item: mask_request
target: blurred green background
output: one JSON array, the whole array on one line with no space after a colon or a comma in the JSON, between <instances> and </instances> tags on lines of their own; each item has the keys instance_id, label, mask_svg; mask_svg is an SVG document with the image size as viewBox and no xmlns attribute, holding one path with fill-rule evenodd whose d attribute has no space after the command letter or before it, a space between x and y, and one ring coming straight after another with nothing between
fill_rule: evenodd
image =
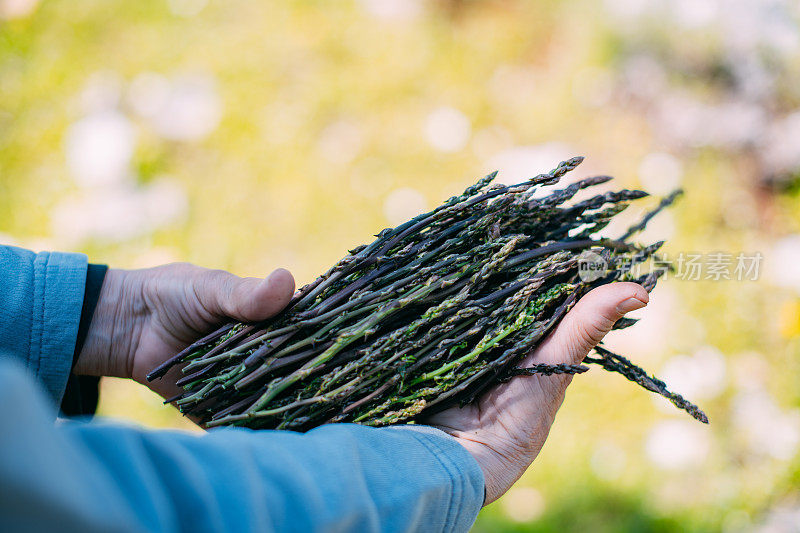
<instances>
[{"instance_id":1,"label":"blurred green background","mask_svg":"<svg viewBox=\"0 0 800 533\"><path fill-rule=\"evenodd\" d=\"M655 220L643 239L669 239L667 253L762 253L758 280L668 280L657 287L639 325L614 335L609 342L706 409L713 423L706 428L621 379L597 370L576 379L543 452L514 490L481 513L475 531L800 531L800 349L800 32L794 0L605 0L395 0L254 2L241 0L54 1L0 0L0 243L88 253L91 261L132 269L181 260L258 277L284 266L303 284L373 234L437 204L488 171L499 169L501 183L525 179L574 154L588 156L576 174L606 173L617 176L616 187L642 187L660 196L679 185L688 192L679 206ZM143 386L107 378L102 382L100 414L155 427L193 427Z\"/></svg>"}]
</instances>

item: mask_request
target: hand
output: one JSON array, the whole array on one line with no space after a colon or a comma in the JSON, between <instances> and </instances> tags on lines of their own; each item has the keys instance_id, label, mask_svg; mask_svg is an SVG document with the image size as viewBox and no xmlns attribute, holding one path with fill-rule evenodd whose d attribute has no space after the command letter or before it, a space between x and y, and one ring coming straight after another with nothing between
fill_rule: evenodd
<instances>
[{"instance_id":1,"label":"hand","mask_svg":"<svg viewBox=\"0 0 800 533\"><path fill-rule=\"evenodd\" d=\"M486 487L486 505L501 497L525 471L539 453L548 435L556 414L563 401L566 389L572 379L571 375L534 376L517 377L492 389L475 403L462 408L454 407L432 416L425 422L454 436L475 458L483 470ZM615 283L596 288L583 297L542 344L518 366L525 367L535 363L559 364L578 364L623 315L647 304L649 296L642 286L632 283Z\"/></svg>"},{"instance_id":2,"label":"hand","mask_svg":"<svg viewBox=\"0 0 800 533\"><path fill-rule=\"evenodd\" d=\"M189 344L231 319L245 322L262 320L276 314L287 305L294 291L293 275L283 269L275 270L265 279L239 277L221 270L211 270L184 263L176 263L149 269L127 271L112 269L107 272L85 342L75 366L75 374L132 378L167 398L181 391L173 384L182 374L175 368L162 379L147 384L145 377L148 372Z\"/></svg>"}]
</instances>

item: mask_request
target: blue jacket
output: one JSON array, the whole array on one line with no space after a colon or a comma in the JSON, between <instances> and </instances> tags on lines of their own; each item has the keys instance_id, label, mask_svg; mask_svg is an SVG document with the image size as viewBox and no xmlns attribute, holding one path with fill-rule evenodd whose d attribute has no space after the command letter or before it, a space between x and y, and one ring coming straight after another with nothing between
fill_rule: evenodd
<instances>
[{"instance_id":1,"label":"blue jacket","mask_svg":"<svg viewBox=\"0 0 800 533\"><path fill-rule=\"evenodd\" d=\"M84 255L34 252L0 245L0 460L0 531L440 531L467 531L483 503L484 479L478 464L455 440L436 429L410 426L378 429L346 424L327 425L306 433L222 428L201 435L176 431L152 431L105 423L53 422L70 370L83 298L87 264Z\"/></svg>"}]
</instances>

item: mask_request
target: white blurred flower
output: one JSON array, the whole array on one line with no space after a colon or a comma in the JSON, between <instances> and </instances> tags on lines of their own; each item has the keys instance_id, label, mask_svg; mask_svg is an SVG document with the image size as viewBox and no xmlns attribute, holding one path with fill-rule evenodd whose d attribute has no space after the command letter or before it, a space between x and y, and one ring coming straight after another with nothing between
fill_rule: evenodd
<instances>
[{"instance_id":1,"label":"white blurred flower","mask_svg":"<svg viewBox=\"0 0 800 533\"><path fill-rule=\"evenodd\" d=\"M399 22L412 20L418 17L422 11L422 2L419 0L359 0L359 3L368 14L376 18L388 21L394 21Z\"/></svg>"},{"instance_id":2,"label":"white blurred flower","mask_svg":"<svg viewBox=\"0 0 800 533\"><path fill-rule=\"evenodd\" d=\"M163 100L160 107L151 114L150 121L156 132L167 139L189 141L195 141L204 138L216 129L222 116L222 103L217 91L214 78L206 75L197 74L179 76L171 81L169 93Z\"/></svg>"},{"instance_id":3,"label":"white blurred flower","mask_svg":"<svg viewBox=\"0 0 800 533\"><path fill-rule=\"evenodd\" d=\"M164 178L142 188L137 187L132 184L120 184L87 190L77 196L65 199L55 207L51 218L52 230L59 244L71 246L93 239L105 242L120 242L144 235L179 220L186 212L187 202L185 193L179 184Z\"/></svg>"},{"instance_id":4,"label":"white blurred flower","mask_svg":"<svg viewBox=\"0 0 800 533\"><path fill-rule=\"evenodd\" d=\"M133 110L143 117L149 118L155 116L165 105L169 97L171 89L169 80L162 75L151 72L143 72L136 76L131 83L128 90L128 99Z\"/></svg>"},{"instance_id":5,"label":"white blurred flower","mask_svg":"<svg viewBox=\"0 0 800 533\"><path fill-rule=\"evenodd\" d=\"M757 142L762 136L767 123L766 111L758 105L739 100L733 100L714 105L708 105L695 100L688 95L675 92L661 99L657 115L659 128L670 138L683 146L713 146L729 148L739 148Z\"/></svg>"},{"instance_id":6,"label":"white blurred flower","mask_svg":"<svg viewBox=\"0 0 800 533\"><path fill-rule=\"evenodd\" d=\"M77 245L89 239L95 239L106 242L120 242L145 233L146 217L137 196L125 187L110 187L88 191L82 195L62 200L53 211L51 221L53 234L59 243L70 245Z\"/></svg>"},{"instance_id":7,"label":"white blurred flower","mask_svg":"<svg viewBox=\"0 0 800 533\"><path fill-rule=\"evenodd\" d=\"M753 533L800 533L800 507L796 503L793 505L785 504L776 506L768 511L767 515L759 526L752 528Z\"/></svg>"},{"instance_id":8,"label":"white blurred flower","mask_svg":"<svg viewBox=\"0 0 800 533\"><path fill-rule=\"evenodd\" d=\"M134 130L129 120L118 111L104 111L91 114L74 123L68 130L66 140L66 155L68 167L78 184L84 187L91 187L125 180L128 176L130 162L133 154L135 139Z\"/></svg>"},{"instance_id":9,"label":"white blurred flower","mask_svg":"<svg viewBox=\"0 0 800 533\"><path fill-rule=\"evenodd\" d=\"M627 90L636 97L646 100L652 100L663 94L667 81L667 74L660 62L653 57L648 55L635 55L628 59L625 63L622 70Z\"/></svg>"},{"instance_id":10,"label":"white blurred flower","mask_svg":"<svg viewBox=\"0 0 800 533\"><path fill-rule=\"evenodd\" d=\"M726 363L724 355L712 346L705 346L696 351L693 356L681 355L673 356L663 366L659 375L668 385L671 389L679 391L682 395L692 400L713 399L723 392L726 382Z\"/></svg>"},{"instance_id":11,"label":"white blurred flower","mask_svg":"<svg viewBox=\"0 0 800 533\"><path fill-rule=\"evenodd\" d=\"M760 105L740 100L732 100L718 105L708 109L704 121L698 129L700 133L700 139L711 145L738 148L756 142L761 138L768 122L765 110Z\"/></svg>"},{"instance_id":12,"label":"white blurred flower","mask_svg":"<svg viewBox=\"0 0 800 533\"><path fill-rule=\"evenodd\" d=\"M169 9L174 15L182 17L191 17L197 14L205 8L208 3L208 0L168 0Z\"/></svg>"},{"instance_id":13,"label":"white blurred flower","mask_svg":"<svg viewBox=\"0 0 800 533\"><path fill-rule=\"evenodd\" d=\"M800 294L800 260L800 234L793 234L782 238L772 245L770 250L765 253L764 262L764 266L768 277L773 284L783 288L792 290Z\"/></svg>"},{"instance_id":14,"label":"white blurred flower","mask_svg":"<svg viewBox=\"0 0 800 533\"><path fill-rule=\"evenodd\" d=\"M629 21L637 18L647 13L651 4L651 0L604 0L604 6L613 20L618 20Z\"/></svg>"},{"instance_id":15,"label":"white blurred flower","mask_svg":"<svg viewBox=\"0 0 800 533\"><path fill-rule=\"evenodd\" d=\"M655 128L665 138L681 147L698 145L703 143L698 138L706 112L704 105L690 97L677 91L665 91L660 97L652 99L655 107L652 120Z\"/></svg>"},{"instance_id":16,"label":"white blurred flower","mask_svg":"<svg viewBox=\"0 0 800 533\"><path fill-rule=\"evenodd\" d=\"M417 215L421 214L426 209L426 201L422 194L416 190L411 188L400 188L392 191L387 197L384 203L384 214L389 222L393 225L398 225Z\"/></svg>"},{"instance_id":17,"label":"white blurred flower","mask_svg":"<svg viewBox=\"0 0 800 533\"><path fill-rule=\"evenodd\" d=\"M775 51L787 56L797 53L800 48L800 31L797 24L797 17L793 17L784 13L774 13L762 27L762 38L764 43ZM796 6L794 11L798 12Z\"/></svg>"},{"instance_id":18,"label":"white blurred flower","mask_svg":"<svg viewBox=\"0 0 800 533\"><path fill-rule=\"evenodd\" d=\"M115 110L119 106L123 83L121 76L117 73L112 71L100 71L91 75L84 88L80 97L81 101L81 105L85 113L96 113Z\"/></svg>"},{"instance_id":19,"label":"white blurred flower","mask_svg":"<svg viewBox=\"0 0 800 533\"><path fill-rule=\"evenodd\" d=\"M460 111L451 107L442 106L436 109L429 114L426 119L424 129L425 138L432 147L443 152L455 152L464 148L469 140L471 131L471 125L469 119Z\"/></svg>"},{"instance_id":20,"label":"white blurred flower","mask_svg":"<svg viewBox=\"0 0 800 533\"><path fill-rule=\"evenodd\" d=\"M510 184L520 182L531 178L541 173L549 172L561 162L573 156L575 152L568 145L559 143L547 143L542 145L513 147L496 154L487 161L486 167L492 170L499 170L498 178L501 182Z\"/></svg>"},{"instance_id":21,"label":"white blurred flower","mask_svg":"<svg viewBox=\"0 0 800 533\"><path fill-rule=\"evenodd\" d=\"M800 445L800 411L796 410L784 411L777 405L771 395L765 389L740 392L734 399L732 409L733 421L738 430L743 434L752 452L756 454L768 455L780 460L789 460L793 458Z\"/></svg>"},{"instance_id":22,"label":"white blurred flower","mask_svg":"<svg viewBox=\"0 0 800 533\"><path fill-rule=\"evenodd\" d=\"M361 150L363 142L363 136L360 127L356 123L346 120L339 120L327 126L321 133L318 140L318 148L322 156L331 162L344 164L350 162L358 155Z\"/></svg>"},{"instance_id":23,"label":"white blurred flower","mask_svg":"<svg viewBox=\"0 0 800 533\"><path fill-rule=\"evenodd\" d=\"M773 122L770 126L761 154L762 160L769 170L776 173L795 171L800 168L800 130L800 110Z\"/></svg>"},{"instance_id":24,"label":"white blurred flower","mask_svg":"<svg viewBox=\"0 0 800 533\"><path fill-rule=\"evenodd\" d=\"M645 448L648 458L656 465L664 469L677 470L702 464L709 452L710 444L708 434L704 426L688 420L670 420L660 422L651 429L646 439Z\"/></svg>"},{"instance_id":25,"label":"white blurred flower","mask_svg":"<svg viewBox=\"0 0 800 533\"><path fill-rule=\"evenodd\" d=\"M664 195L669 193L680 186L682 180L683 170L680 161L672 155L661 152L654 152L646 155L642 160L639 166L638 171L639 178L643 186L648 192L658 195Z\"/></svg>"},{"instance_id":26,"label":"white blurred flower","mask_svg":"<svg viewBox=\"0 0 800 533\"><path fill-rule=\"evenodd\" d=\"M604 480L613 480L617 479L622 475L626 462L626 454L624 450L616 444L608 442L609 443L600 444L595 447L590 462L591 467L597 477Z\"/></svg>"},{"instance_id":27,"label":"white blurred flower","mask_svg":"<svg viewBox=\"0 0 800 533\"><path fill-rule=\"evenodd\" d=\"M162 176L146 186L140 192L141 199L148 222L148 228L153 229L163 227L181 220L186 214L188 210L188 200L186 192L180 183L166 176Z\"/></svg>"},{"instance_id":28,"label":"white blurred flower","mask_svg":"<svg viewBox=\"0 0 800 533\"><path fill-rule=\"evenodd\" d=\"M500 500L504 513L512 520L516 522L528 522L541 517L545 510L545 502L543 497L539 491L531 487L519 486L514 486Z\"/></svg>"},{"instance_id":29,"label":"white blurred flower","mask_svg":"<svg viewBox=\"0 0 800 533\"><path fill-rule=\"evenodd\" d=\"M31 14L35 10L39 3L39 0L0 0L0 19L4 19L8 20L12 19L23 18Z\"/></svg>"},{"instance_id":30,"label":"white blurred flower","mask_svg":"<svg viewBox=\"0 0 800 533\"><path fill-rule=\"evenodd\" d=\"M688 29L704 27L715 22L719 6L716 0L674 0L666 4L672 9L672 16L679 26Z\"/></svg>"},{"instance_id":31,"label":"white blurred flower","mask_svg":"<svg viewBox=\"0 0 800 533\"><path fill-rule=\"evenodd\" d=\"M725 59L730 65L738 90L747 100L766 100L771 98L775 87L777 72L765 64L761 56L757 54L732 54Z\"/></svg>"},{"instance_id":32,"label":"white blurred flower","mask_svg":"<svg viewBox=\"0 0 800 533\"><path fill-rule=\"evenodd\" d=\"M748 0L731 2L727 9L723 10L720 20L722 31L726 46L734 50L741 52L753 49L759 44L759 31L758 24L760 17L759 9L755 2Z\"/></svg>"},{"instance_id":33,"label":"white blurred flower","mask_svg":"<svg viewBox=\"0 0 800 533\"><path fill-rule=\"evenodd\" d=\"M798 14L797 3L793 1L777 0L768 1L760 0L741 0L736 2L729 2L724 4L724 8L720 13L719 21L725 41L726 46L733 51L744 52L756 51L765 45L780 53L788 54L796 52L799 43L796 19Z\"/></svg>"}]
</instances>

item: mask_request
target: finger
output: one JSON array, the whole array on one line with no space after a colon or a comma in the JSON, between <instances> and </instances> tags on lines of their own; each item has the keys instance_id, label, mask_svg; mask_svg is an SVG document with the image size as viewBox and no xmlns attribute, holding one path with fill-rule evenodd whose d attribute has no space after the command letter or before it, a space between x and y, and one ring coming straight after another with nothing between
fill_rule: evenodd
<instances>
[{"instance_id":1,"label":"finger","mask_svg":"<svg viewBox=\"0 0 800 533\"><path fill-rule=\"evenodd\" d=\"M573 364L580 363L594 346L596 346L613 327L615 323L627 313L643 307L649 302L649 294L641 285L628 282L621 282L601 286L587 293L564 318L554 331L539 347L533 357L534 362L554 364L562 363Z\"/></svg>"},{"instance_id":2,"label":"finger","mask_svg":"<svg viewBox=\"0 0 800 533\"><path fill-rule=\"evenodd\" d=\"M277 269L264 279L254 278L242 278L227 273L218 279L217 286L215 290L221 312L228 317L247 322L258 321L271 317L284 308L291 299L295 286L293 276L286 269Z\"/></svg>"}]
</instances>

